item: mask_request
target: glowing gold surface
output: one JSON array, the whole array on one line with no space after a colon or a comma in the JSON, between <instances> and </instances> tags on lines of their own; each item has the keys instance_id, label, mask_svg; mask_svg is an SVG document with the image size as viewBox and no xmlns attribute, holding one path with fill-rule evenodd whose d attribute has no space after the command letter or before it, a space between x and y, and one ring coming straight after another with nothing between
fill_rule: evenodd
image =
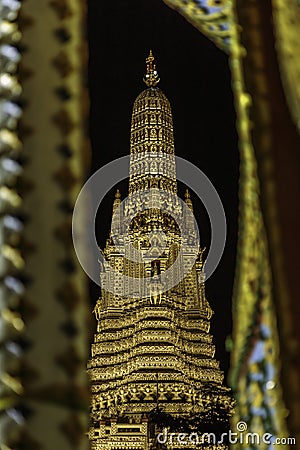
<instances>
[{"instance_id":1,"label":"glowing gold surface","mask_svg":"<svg viewBox=\"0 0 300 450\"><path fill-rule=\"evenodd\" d=\"M230 0L212 0L206 1L196 0L163 0L166 4L177 11L182 15L194 26L215 43L219 47L227 52L230 52L232 31L230 18L232 1Z\"/></svg>"},{"instance_id":2,"label":"glowing gold surface","mask_svg":"<svg viewBox=\"0 0 300 450\"><path fill-rule=\"evenodd\" d=\"M300 133L300 63L299 40L300 16L300 3L293 0L273 0L273 15L277 54L279 59L279 65L281 72L283 84L288 104L294 121Z\"/></svg>"},{"instance_id":3,"label":"glowing gold surface","mask_svg":"<svg viewBox=\"0 0 300 450\"><path fill-rule=\"evenodd\" d=\"M237 114L237 124L239 136L240 156L239 229L238 252L233 300L233 349L231 357L230 383L236 392L237 398L237 403L233 420L235 424L240 420L246 420L250 432L258 432L262 434L270 429L278 436L289 436L285 422L286 410L283 403L280 382L280 366L278 331L273 300L271 270L269 259L268 246L262 214L259 196L259 184L256 158L252 142L250 114L251 97L246 90L243 69L243 58L246 54L245 49L241 46L235 8L233 6L230 18L230 27L232 31L232 37L230 55L230 64L233 81L232 86L235 97L235 103ZM253 413L252 402L254 401L257 407L263 407L267 401L264 384L255 382L255 373L259 371L257 365L251 364L250 355L254 348L254 335L259 324L268 327L271 336L265 341L264 354L264 361L272 366L274 371L273 380L276 389L272 390L273 413L269 415L269 429L265 424L262 417ZM261 309L262 313L258 321L257 309ZM268 351L268 345L272 347L272 352ZM248 402L250 394L252 400Z\"/></svg>"},{"instance_id":4,"label":"glowing gold surface","mask_svg":"<svg viewBox=\"0 0 300 450\"><path fill-rule=\"evenodd\" d=\"M232 402L229 389L223 385L223 375L214 356L215 350L209 330L212 312L205 295L202 250L189 274L173 288L166 292L161 291L158 276L174 263L180 247L182 238L173 218L158 209L149 209L137 214L132 222L130 237L134 246L142 251L148 248L151 232L159 228L165 233L167 244L163 253L153 261L140 263L129 261L118 252L111 238L107 240L104 253L111 266L117 268L119 272L142 278L149 276L157 277L157 284L150 297L134 299L114 295L103 290L94 310L98 323L87 371L91 381L91 424L89 435L92 450L129 448L143 450L150 449L153 441L149 434L148 414L159 405L164 412L179 416L201 413L209 415L214 405L218 404L218 411L228 417L232 410ZM162 188L171 193L177 193L172 116L169 102L160 89L152 85L137 97L133 108L131 132L131 159L129 189L131 193L150 188ZM123 246L128 238L121 220L117 220L119 245ZM120 194L117 190L113 208L116 213L121 201ZM153 160L153 164L144 158L146 152L158 155ZM193 208L190 196L186 191L185 202L189 208ZM169 155L170 159L160 165L160 154ZM122 433L124 427L135 429L135 432ZM152 60L147 59L147 65L150 72ZM181 264L184 264L186 255L182 255ZM180 208L179 204L173 204L174 208ZM227 448L223 445L211 448Z\"/></svg>"}]
</instances>

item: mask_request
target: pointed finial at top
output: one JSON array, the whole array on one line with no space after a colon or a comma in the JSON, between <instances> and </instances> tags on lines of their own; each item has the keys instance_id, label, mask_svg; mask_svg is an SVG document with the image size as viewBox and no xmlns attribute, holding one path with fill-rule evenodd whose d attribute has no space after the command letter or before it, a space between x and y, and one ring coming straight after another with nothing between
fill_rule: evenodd
<instances>
[{"instance_id":1,"label":"pointed finial at top","mask_svg":"<svg viewBox=\"0 0 300 450\"><path fill-rule=\"evenodd\" d=\"M153 87L157 85L159 83L160 79L156 70L156 66L154 62L154 57L152 51L153 50L150 50L149 55L146 61L147 72L143 79L143 80L148 87Z\"/></svg>"}]
</instances>

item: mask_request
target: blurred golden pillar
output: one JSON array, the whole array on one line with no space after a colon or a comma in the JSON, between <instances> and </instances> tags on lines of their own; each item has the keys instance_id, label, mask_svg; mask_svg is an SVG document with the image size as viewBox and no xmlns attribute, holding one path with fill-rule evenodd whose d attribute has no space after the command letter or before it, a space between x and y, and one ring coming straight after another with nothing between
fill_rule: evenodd
<instances>
[{"instance_id":1,"label":"blurred golden pillar","mask_svg":"<svg viewBox=\"0 0 300 450\"><path fill-rule=\"evenodd\" d=\"M297 39L300 20L300 7L294 2L268 1L264 2L240 0L236 2L237 21L240 27L240 36L241 44L246 50L242 59L243 75L246 91L251 95L251 104L249 108L249 117L251 124L251 137L255 153L260 189L260 204L267 235L269 250L269 259L272 272L272 287L280 344L281 381L284 399L289 412L287 421L291 436L300 438L300 395L299 391L300 357L299 345L300 341L300 329L297 322L300 315L299 291L298 282L300 267L298 253L300 246L299 226L300 222L299 196L300 192L300 117L299 113L300 97L299 93L300 73L300 53Z\"/></svg>"},{"instance_id":2,"label":"blurred golden pillar","mask_svg":"<svg viewBox=\"0 0 300 450\"><path fill-rule=\"evenodd\" d=\"M1 185L2 195L10 196L17 206L16 218L20 218L22 225L21 237L6 245L6 265L9 258L16 269L9 266L4 287L4 298L9 299L13 292L18 301L4 313L6 322L19 329L17 333L7 332L5 349L1 349L6 369L1 380L6 390L2 389L3 396L1 405L2 413L0 420L0 448L5 450L17 448L28 449L88 449L88 443L85 433L88 427L88 389L85 369L89 351L88 346L89 335L88 324L89 307L87 278L80 267L73 250L71 231L72 210L77 195L86 177L89 159L89 143L86 135L88 102L86 86L87 48L84 34L86 17L85 4L79 0L59 0L45 1L28 0L21 4L14 1L6 2L7 8L19 6L16 23L21 33L19 37L20 58L18 62L18 77L22 90L15 104L21 106L23 113L16 132L23 145L18 154L13 154L22 169L5 190ZM7 27L5 17L1 24L3 45L3 27Z\"/></svg>"}]
</instances>

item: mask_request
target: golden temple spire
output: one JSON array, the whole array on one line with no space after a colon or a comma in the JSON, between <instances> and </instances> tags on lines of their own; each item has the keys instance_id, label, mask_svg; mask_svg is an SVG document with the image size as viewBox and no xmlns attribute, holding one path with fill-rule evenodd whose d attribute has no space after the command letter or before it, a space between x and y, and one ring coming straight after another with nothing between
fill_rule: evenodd
<instances>
[{"instance_id":1,"label":"golden temple spire","mask_svg":"<svg viewBox=\"0 0 300 450\"><path fill-rule=\"evenodd\" d=\"M150 188L160 188L177 194L175 154L173 128L171 107L167 98L161 90L155 87L160 81L156 68L152 50L146 60L147 66L147 72L144 77L144 81L148 88L142 91L134 101L131 125L130 152L131 156L130 165L130 170L129 193L137 192L141 190L146 190Z\"/></svg>"},{"instance_id":2,"label":"golden temple spire","mask_svg":"<svg viewBox=\"0 0 300 450\"><path fill-rule=\"evenodd\" d=\"M159 80L151 50L147 62L147 72L144 78L147 88L138 95L134 103L131 122L129 199L123 209L119 190L115 196L111 232L104 251L106 263L101 266L100 277L110 282L110 291L103 288L95 310L98 325L93 344L88 369L91 385L91 420L89 436L91 450L118 450L126 448L147 449L157 447L160 441L150 434L156 426L155 434L163 428L152 413L154 407L159 405L165 414L188 422L191 415L217 427L221 425L227 430L232 409L232 402L229 390L223 384L223 374L215 357L215 347L209 333L212 311L205 297L205 279L201 249L189 272L183 272L190 263L195 223L193 214L188 214L188 208L193 208L189 191L184 195L187 208L183 209L177 198L176 164L171 106L161 89L155 88ZM228 450L226 443L209 446L213 450ZM180 223L186 228L186 238L181 231ZM136 258L142 252L142 259Z\"/></svg>"},{"instance_id":3,"label":"golden temple spire","mask_svg":"<svg viewBox=\"0 0 300 450\"><path fill-rule=\"evenodd\" d=\"M154 57L152 51L153 50L150 50L149 55L146 59L146 62L147 72L143 79L143 80L148 87L153 87L157 85L159 83L160 79L156 70L156 65L154 62Z\"/></svg>"}]
</instances>

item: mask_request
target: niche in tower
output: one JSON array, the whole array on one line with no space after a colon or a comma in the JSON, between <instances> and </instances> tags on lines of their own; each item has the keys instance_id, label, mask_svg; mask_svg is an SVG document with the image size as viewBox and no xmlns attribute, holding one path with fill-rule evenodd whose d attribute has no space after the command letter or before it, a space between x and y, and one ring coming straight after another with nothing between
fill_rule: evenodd
<instances>
[{"instance_id":1,"label":"niche in tower","mask_svg":"<svg viewBox=\"0 0 300 450\"><path fill-rule=\"evenodd\" d=\"M157 276L160 277L161 272L160 261L158 260L155 260L151 261L151 277Z\"/></svg>"}]
</instances>

